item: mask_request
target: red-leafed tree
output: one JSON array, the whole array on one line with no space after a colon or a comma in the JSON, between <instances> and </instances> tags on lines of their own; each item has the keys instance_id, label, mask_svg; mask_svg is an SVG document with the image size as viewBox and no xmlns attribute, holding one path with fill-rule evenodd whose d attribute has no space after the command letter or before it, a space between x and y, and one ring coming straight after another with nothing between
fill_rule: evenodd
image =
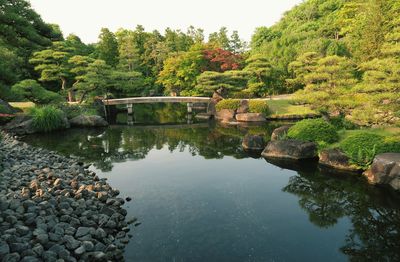
<instances>
[{"instance_id":1,"label":"red-leafed tree","mask_svg":"<svg viewBox=\"0 0 400 262\"><path fill-rule=\"evenodd\" d=\"M230 70L238 70L242 69L243 60L242 56L220 48L216 48L214 49L207 49L203 51L204 58L206 59L207 63L207 71L211 71L222 72Z\"/></svg>"}]
</instances>

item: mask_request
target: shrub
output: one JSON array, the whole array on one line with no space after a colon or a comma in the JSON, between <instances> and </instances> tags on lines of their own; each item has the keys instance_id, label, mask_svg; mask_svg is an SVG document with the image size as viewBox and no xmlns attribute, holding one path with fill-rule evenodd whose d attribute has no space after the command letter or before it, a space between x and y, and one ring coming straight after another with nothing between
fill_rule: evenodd
<instances>
[{"instance_id":1,"label":"shrub","mask_svg":"<svg viewBox=\"0 0 400 262\"><path fill-rule=\"evenodd\" d=\"M395 135L397 136L391 136L385 137L383 143L380 145L378 145L377 152L378 153L387 153L391 152L396 153L400 153L400 135Z\"/></svg>"},{"instance_id":2,"label":"shrub","mask_svg":"<svg viewBox=\"0 0 400 262\"><path fill-rule=\"evenodd\" d=\"M322 119L307 119L298 122L290 128L287 134L289 138L296 139L304 141L314 141L320 144L331 143L338 141L338 134L334 126Z\"/></svg>"},{"instance_id":3,"label":"shrub","mask_svg":"<svg viewBox=\"0 0 400 262\"><path fill-rule=\"evenodd\" d=\"M267 101L263 100L249 100L249 112L252 113L262 113L266 115L268 115L269 111L269 109Z\"/></svg>"},{"instance_id":4,"label":"shrub","mask_svg":"<svg viewBox=\"0 0 400 262\"><path fill-rule=\"evenodd\" d=\"M372 162L375 156L381 149L385 141L385 137L381 135L367 132L358 132L347 137L341 141L339 146L343 151L350 159L352 163L359 165L360 167L367 168Z\"/></svg>"},{"instance_id":5,"label":"shrub","mask_svg":"<svg viewBox=\"0 0 400 262\"><path fill-rule=\"evenodd\" d=\"M19 97L19 100L28 100L33 102L37 104L43 104L56 103L60 102L64 100L60 94L47 90L38 83L37 81L28 79L20 82L14 85L11 90L14 93Z\"/></svg>"},{"instance_id":6,"label":"shrub","mask_svg":"<svg viewBox=\"0 0 400 262\"><path fill-rule=\"evenodd\" d=\"M31 109L30 112L31 117L32 115L33 126L35 130L43 132L48 132L54 130L61 129L65 127L65 120L64 122L65 115L63 111L55 107L50 105L51 106L36 107Z\"/></svg>"},{"instance_id":7,"label":"shrub","mask_svg":"<svg viewBox=\"0 0 400 262\"><path fill-rule=\"evenodd\" d=\"M345 116L340 115L339 116L333 117L330 118L329 122L335 127L339 130L340 129L353 130L357 128L357 126L353 123L344 117Z\"/></svg>"},{"instance_id":8,"label":"shrub","mask_svg":"<svg viewBox=\"0 0 400 262\"><path fill-rule=\"evenodd\" d=\"M71 119L77 116L82 115L99 115L98 109L93 105L70 105L66 103L61 103L63 104L58 104L57 107L58 108L64 112L68 119Z\"/></svg>"},{"instance_id":9,"label":"shrub","mask_svg":"<svg viewBox=\"0 0 400 262\"><path fill-rule=\"evenodd\" d=\"M224 99L217 103L216 108L217 111L221 111L223 109L237 110L239 108L240 104L240 100L238 99Z\"/></svg>"}]
</instances>

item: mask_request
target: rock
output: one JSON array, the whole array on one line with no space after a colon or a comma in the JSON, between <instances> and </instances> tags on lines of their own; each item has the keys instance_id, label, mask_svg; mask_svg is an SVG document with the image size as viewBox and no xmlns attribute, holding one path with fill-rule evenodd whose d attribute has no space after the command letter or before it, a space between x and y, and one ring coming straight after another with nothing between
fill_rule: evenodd
<instances>
[{"instance_id":1,"label":"rock","mask_svg":"<svg viewBox=\"0 0 400 262\"><path fill-rule=\"evenodd\" d=\"M297 140L280 140L276 141L270 141L262 153L262 156L268 158L282 158L299 160L300 159L308 159L317 158L317 144L313 142L305 142Z\"/></svg>"},{"instance_id":2,"label":"rock","mask_svg":"<svg viewBox=\"0 0 400 262\"><path fill-rule=\"evenodd\" d=\"M235 117L237 121L242 122L266 122L266 119L264 114L260 113L237 113Z\"/></svg>"},{"instance_id":3,"label":"rock","mask_svg":"<svg viewBox=\"0 0 400 262\"><path fill-rule=\"evenodd\" d=\"M360 169L356 167L349 162L350 159L339 149L325 149L327 150L322 150L319 155L319 164L329 168L341 170L345 171L356 172Z\"/></svg>"},{"instance_id":4,"label":"rock","mask_svg":"<svg viewBox=\"0 0 400 262\"><path fill-rule=\"evenodd\" d=\"M85 250L84 246L82 246L78 247L77 249L75 249L74 253L79 256L83 254L86 250Z\"/></svg>"},{"instance_id":5,"label":"rock","mask_svg":"<svg viewBox=\"0 0 400 262\"><path fill-rule=\"evenodd\" d=\"M265 144L264 137L260 135L251 135L247 134L243 139L242 143L242 147L246 150L262 150L265 148Z\"/></svg>"},{"instance_id":6,"label":"rock","mask_svg":"<svg viewBox=\"0 0 400 262\"><path fill-rule=\"evenodd\" d=\"M47 262L48 260L49 262L52 261L50 262L56 261L57 257L57 253L49 250L50 251L45 251L42 255L43 260Z\"/></svg>"},{"instance_id":7,"label":"rock","mask_svg":"<svg viewBox=\"0 0 400 262\"><path fill-rule=\"evenodd\" d=\"M29 228L25 226L19 225L18 225L15 227L19 235L20 234L22 236L27 234L29 232Z\"/></svg>"},{"instance_id":8,"label":"rock","mask_svg":"<svg viewBox=\"0 0 400 262\"><path fill-rule=\"evenodd\" d=\"M82 245L86 251L92 251L94 248L94 244L90 241L84 241L83 240Z\"/></svg>"},{"instance_id":9,"label":"rock","mask_svg":"<svg viewBox=\"0 0 400 262\"><path fill-rule=\"evenodd\" d=\"M369 170L364 173L368 180L372 184L387 184L396 190L400 190L400 153L384 153L376 156Z\"/></svg>"},{"instance_id":10,"label":"rock","mask_svg":"<svg viewBox=\"0 0 400 262\"><path fill-rule=\"evenodd\" d=\"M240 105L238 109L237 108L237 112L238 114L249 113L249 100L247 99L243 99L240 101Z\"/></svg>"},{"instance_id":11,"label":"rock","mask_svg":"<svg viewBox=\"0 0 400 262\"><path fill-rule=\"evenodd\" d=\"M11 122L7 123L4 127L4 130L9 133L17 135L22 135L31 134L35 133L35 131L31 117L24 115L20 116L18 116L14 118Z\"/></svg>"},{"instance_id":12,"label":"rock","mask_svg":"<svg viewBox=\"0 0 400 262\"><path fill-rule=\"evenodd\" d=\"M13 107L7 102L1 99L0 100L0 106L2 109L2 113L7 114L14 114L20 112L22 111L19 109L17 109Z\"/></svg>"},{"instance_id":13,"label":"rock","mask_svg":"<svg viewBox=\"0 0 400 262\"><path fill-rule=\"evenodd\" d=\"M7 242L0 240L0 258L4 257L5 255L10 253L10 249L8 244L7 243Z\"/></svg>"},{"instance_id":14,"label":"rock","mask_svg":"<svg viewBox=\"0 0 400 262\"><path fill-rule=\"evenodd\" d=\"M45 245L48 243L49 239L48 235L46 234L40 234L36 236L36 238L40 244Z\"/></svg>"},{"instance_id":15,"label":"rock","mask_svg":"<svg viewBox=\"0 0 400 262\"><path fill-rule=\"evenodd\" d=\"M71 126L80 127L101 127L108 126L108 125L107 121L102 118L101 116L95 115L80 115L75 117L70 120L69 121L71 125Z\"/></svg>"},{"instance_id":16,"label":"rock","mask_svg":"<svg viewBox=\"0 0 400 262\"><path fill-rule=\"evenodd\" d=\"M271 141L280 140L283 138L285 138L288 132L290 127L292 127L289 125L285 125L275 129L274 130L271 135Z\"/></svg>"},{"instance_id":17,"label":"rock","mask_svg":"<svg viewBox=\"0 0 400 262\"><path fill-rule=\"evenodd\" d=\"M212 118L212 114L208 113L199 113L195 115L195 118L201 120L210 120Z\"/></svg>"},{"instance_id":18,"label":"rock","mask_svg":"<svg viewBox=\"0 0 400 262\"><path fill-rule=\"evenodd\" d=\"M129 202L133 199L131 197L127 197L124 199L128 202Z\"/></svg>"},{"instance_id":19,"label":"rock","mask_svg":"<svg viewBox=\"0 0 400 262\"><path fill-rule=\"evenodd\" d=\"M215 118L222 121L227 122L235 121L235 110L227 109L223 109L219 111L217 111Z\"/></svg>"},{"instance_id":20,"label":"rock","mask_svg":"<svg viewBox=\"0 0 400 262\"><path fill-rule=\"evenodd\" d=\"M90 228L88 227L79 227L76 232L75 235L76 238L79 238L84 236L90 234Z\"/></svg>"},{"instance_id":21,"label":"rock","mask_svg":"<svg viewBox=\"0 0 400 262\"><path fill-rule=\"evenodd\" d=\"M17 253L10 253L12 254L8 254L3 257L2 262L16 262L20 261L20 255Z\"/></svg>"},{"instance_id":22,"label":"rock","mask_svg":"<svg viewBox=\"0 0 400 262\"><path fill-rule=\"evenodd\" d=\"M19 261L24 262L39 262L39 261L36 257L32 256L26 256L21 260Z\"/></svg>"},{"instance_id":23,"label":"rock","mask_svg":"<svg viewBox=\"0 0 400 262\"><path fill-rule=\"evenodd\" d=\"M224 99L223 94L219 93L221 92L215 91L214 92L212 96L212 100L213 100L217 103L222 100Z\"/></svg>"},{"instance_id":24,"label":"rock","mask_svg":"<svg viewBox=\"0 0 400 262\"><path fill-rule=\"evenodd\" d=\"M63 239L64 239L64 243L66 248L70 250L74 250L80 246L80 241L77 240L73 237L69 235L65 235Z\"/></svg>"}]
</instances>

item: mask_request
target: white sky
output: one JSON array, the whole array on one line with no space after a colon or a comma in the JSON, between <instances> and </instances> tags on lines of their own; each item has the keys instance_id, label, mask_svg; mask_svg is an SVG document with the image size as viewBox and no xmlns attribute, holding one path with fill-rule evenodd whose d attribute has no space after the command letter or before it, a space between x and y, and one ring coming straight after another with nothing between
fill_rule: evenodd
<instances>
[{"instance_id":1,"label":"white sky","mask_svg":"<svg viewBox=\"0 0 400 262\"><path fill-rule=\"evenodd\" d=\"M242 1L234 0L119 0L30 0L32 6L42 17L45 22L59 24L64 34L74 33L87 43L96 42L101 28L106 27L113 31L121 28L134 29L138 23L143 25L146 31L159 30L162 34L165 28L180 29L184 31L191 25L205 29L206 38L210 32L217 31L220 27L225 26L230 30L238 30L240 35L244 40L249 41L256 27L263 26L271 26L280 19L283 13L304 0L246 0Z\"/></svg>"}]
</instances>

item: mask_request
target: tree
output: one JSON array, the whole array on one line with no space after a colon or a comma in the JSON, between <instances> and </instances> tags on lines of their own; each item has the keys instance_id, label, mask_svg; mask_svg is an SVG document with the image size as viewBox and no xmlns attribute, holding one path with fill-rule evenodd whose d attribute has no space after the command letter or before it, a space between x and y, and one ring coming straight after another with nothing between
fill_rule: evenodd
<instances>
[{"instance_id":1,"label":"tree","mask_svg":"<svg viewBox=\"0 0 400 262\"><path fill-rule=\"evenodd\" d=\"M73 55L73 49L67 46L65 42L54 42L51 48L40 51L34 53L32 58L28 61L35 65L35 70L39 72L40 76L39 80L44 82L53 81L61 81L61 90L68 91L68 101L74 101L73 93L72 89L67 86L67 80L71 77L70 72L70 66L68 62L69 58Z\"/></svg>"},{"instance_id":2,"label":"tree","mask_svg":"<svg viewBox=\"0 0 400 262\"><path fill-rule=\"evenodd\" d=\"M228 31L226 27L221 27L219 31L217 32L211 33L209 36L209 43L212 44L216 45L216 46L225 50L229 50L230 48L230 41L228 35Z\"/></svg>"},{"instance_id":3,"label":"tree","mask_svg":"<svg viewBox=\"0 0 400 262\"><path fill-rule=\"evenodd\" d=\"M161 84L165 87L165 92L170 93L174 93L178 94L183 91L187 91L190 92L194 87L196 83L196 78L202 71L205 66L206 62L203 55L201 50L197 50L194 48L187 52L182 52L165 60L163 69L159 74L157 82Z\"/></svg>"},{"instance_id":4,"label":"tree","mask_svg":"<svg viewBox=\"0 0 400 262\"><path fill-rule=\"evenodd\" d=\"M320 58L320 56L315 52L308 52L301 55L294 61L288 65L288 69L290 73L292 73L293 78L288 79L286 80L288 84L291 88L291 90L297 90L302 89L306 85L305 76L315 71L317 67L317 63Z\"/></svg>"},{"instance_id":5,"label":"tree","mask_svg":"<svg viewBox=\"0 0 400 262\"><path fill-rule=\"evenodd\" d=\"M249 80L247 91L248 91L253 95L260 97L264 96L267 94L271 94L276 93L280 90L276 90L276 86L274 86L274 70L271 64L265 56L259 55L254 55L246 60L246 66L244 69L245 72L248 72L248 76Z\"/></svg>"},{"instance_id":6,"label":"tree","mask_svg":"<svg viewBox=\"0 0 400 262\"><path fill-rule=\"evenodd\" d=\"M246 42L242 41L239 36L238 31L234 30L232 33L232 34L229 41L229 51L230 51L236 54L240 54L244 53L245 50L247 45Z\"/></svg>"},{"instance_id":7,"label":"tree","mask_svg":"<svg viewBox=\"0 0 400 262\"><path fill-rule=\"evenodd\" d=\"M55 103L60 102L64 100L60 95L54 92L47 90L43 87L35 80L28 79L20 82L12 86L12 92L17 95L18 99L24 100L26 99L35 103L36 104L44 104Z\"/></svg>"},{"instance_id":8,"label":"tree","mask_svg":"<svg viewBox=\"0 0 400 262\"><path fill-rule=\"evenodd\" d=\"M243 60L242 56L238 55L226 50L220 49L222 48L208 49L208 48L203 51L204 57L208 62L207 66L207 70L212 71L223 72L229 70L236 70L241 69L243 61Z\"/></svg>"},{"instance_id":9,"label":"tree","mask_svg":"<svg viewBox=\"0 0 400 262\"><path fill-rule=\"evenodd\" d=\"M312 104L313 107L326 110L344 112L349 106L345 103L348 101L351 89L357 82L354 76L355 72L354 64L346 57L330 56L329 57L325 57L318 60L315 70L305 74L304 77L304 81L306 85L304 89L297 92L297 98Z\"/></svg>"},{"instance_id":10,"label":"tree","mask_svg":"<svg viewBox=\"0 0 400 262\"><path fill-rule=\"evenodd\" d=\"M226 91L231 92L240 91L246 88L248 78L248 74L246 72L237 70L233 70L231 71L227 71L222 73L218 72L206 71L201 74L197 78L196 92L200 94L211 95L215 90L222 89Z\"/></svg>"},{"instance_id":11,"label":"tree","mask_svg":"<svg viewBox=\"0 0 400 262\"><path fill-rule=\"evenodd\" d=\"M109 66L115 67L118 63L118 43L116 38L114 34L106 28L102 28L99 37L99 41L96 47L97 52L98 54L98 58L105 61Z\"/></svg>"}]
</instances>

